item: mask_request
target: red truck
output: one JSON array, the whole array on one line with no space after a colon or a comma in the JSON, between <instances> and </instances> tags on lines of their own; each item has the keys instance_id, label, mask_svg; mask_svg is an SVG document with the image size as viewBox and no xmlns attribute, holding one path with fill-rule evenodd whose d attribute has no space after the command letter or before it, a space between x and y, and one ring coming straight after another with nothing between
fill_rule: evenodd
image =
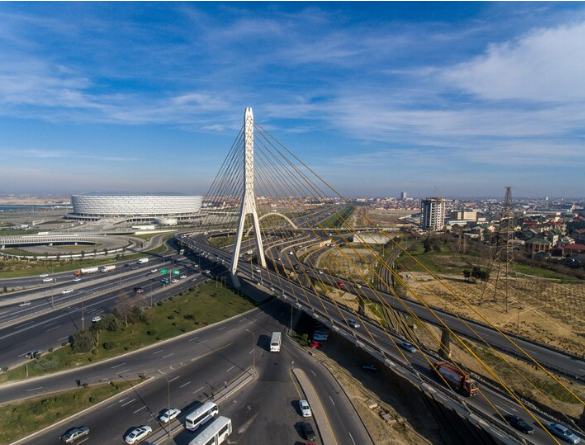
<instances>
[{"instance_id":1,"label":"red truck","mask_svg":"<svg viewBox=\"0 0 585 445\"><path fill-rule=\"evenodd\" d=\"M479 389L475 382L470 378L469 374L462 371L452 364L445 362L434 362L429 368L438 376L439 380L447 382L448 385L456 391L465 396L469 397L477 395L479 393Z\"/></svg>"}]
</instances>

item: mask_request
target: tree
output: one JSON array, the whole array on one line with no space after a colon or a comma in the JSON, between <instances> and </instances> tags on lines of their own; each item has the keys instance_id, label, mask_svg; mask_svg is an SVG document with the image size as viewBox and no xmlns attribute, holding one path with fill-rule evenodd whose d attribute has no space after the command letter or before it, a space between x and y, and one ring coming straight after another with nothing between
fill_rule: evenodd
<instances>
[{"instance_id":1,"label":"tree","mask_svg":"<svg viewBox=\"0 0 585 445\"><path fill-rule=\"evenodd\" d=\"M75 353L81 353L90 352L94 347L96 343L96 338L93 332L84 330L78 331L73 334L73 339L72 348Z\"/></svg>"},{"instance_id":2,"label":"tree","mask_svg":"<svg viewBox=\"0 0 585 445\"><path fill-rule=\"evenodd\" d=\"M121 294L118 298L114 310L114 314L119 317L121 321L123 321L127 328L129 321L129 317L133 309L134 304L130 298L127 294Z\"/></svg>"},{"instance_id":3,"label":"tree","mask_svg":"<svg viewBox=\"0 0 585 445\"><path fill-rule=\"evenodd\" d=\"M484 282L488 281L490 277L490 273L488 270L484 270L482 269L478 266L474 266L471 272L471 277L474 279L479 279L479 280Z\"/></svg>"}]
</instances>

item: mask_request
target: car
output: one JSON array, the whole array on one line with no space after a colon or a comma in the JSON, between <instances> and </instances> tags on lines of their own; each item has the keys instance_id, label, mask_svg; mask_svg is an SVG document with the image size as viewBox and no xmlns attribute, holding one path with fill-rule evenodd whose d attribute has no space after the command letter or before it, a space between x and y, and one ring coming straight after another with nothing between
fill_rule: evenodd
<instances>
[{"instance_id":1,"label":"car","mask_svg":"<svg viewBox=\"0 0 585 445\"><path fill-rule=\"evenodd\" d=\"M312 413L307 400L299 400L299 408L301 413L303 417L311 417L312 415Z\"/></svg>"},{"instance_id":2,"label":"car","mask_svg":"<svg viewBox=\"0 0 585 445\"><path fill-rule=\"evenodd\" d=\"M255 268L255 272L260 273L261 273L261 269L259 268Z\"/></svg>"},{"instance_id":3,"label":"car","mask_svg":"<svg viewBox=\"0 0 585 445\"><path fill-rule=\"evenodd\" d=\"M77 282L81 281L81 278L79 277L77 277L72 280L73 282Z\"/></svg>"},{"instance_id":4,"label":"car","mask_svg":"<svg viewBox=\"0 0 585 445\"><path fill-rule=\"evenodd\" d=\"M353 328L356 329L360 327L360 325L357 321L352 319L348 319L347 322L348 325Z\"/></svg>"},{"instance_id":5,"label":"car","mask_svg":"<svg viewBox=\"0 0 585 445\"><path fill-rule=\"evenodd\" d=\"M22 302L18 305L21 307L24 307L32 305L31 304L31 302L29 301L24 301L26 302Z\"/></svg>"},{"instance_id":6,"label":"car","mask_svg":"<svg viewBox=\"0 0 585 445\"><path fill-rule=\"evenodd\" d=\"M293 255L293 251L291 251L290 250L289 255Z\"/></svg>"},{"instance_id":7,"label":"car","mask_svg":"<svg viewBox=\"0 0 585 445\"><path fill-rule=\"evenodd\" d=\"M415 353L417 351L416 347L409 342L407 341L402 341L398 343L399 347L406 351L411 353Z\"/></svg>"},{"instance_id":8,"label":"car","mask_svg":"<svg viewBox=\"0 0 585 445\"><path fill-rule=\"evenodd\" d=\"M73 292L73 289L69 288L64 290L60 293L64 294L68 294Z\"/></svg>"},{"instance_id":9,"label":"car","mask_svg":"<svg viewBox=\"0 0 585 445\"><path fill-rule=\"evenodd\" d=\"M344 283L342 282L337 282L337 286L341 288L345 287L344 286Z\"/></svg>"},{"instance_id":10,"label":"car","mask_svg":"<svg viewBox=\"0 0 585 445\"><path fill-rule=\"evenodd\" d=\"M187 275L183 274L178 278L182 279L186 279L187 277Z\"/></svg>"},{"instance_id":11,"label":"car","mask_svg":"<svg viewBox=\"0 0 585 445\"><path fill-rule=\"evenodd\" d=\"M174 278L170 281L172 281L172 283L175 283L179 282L179 279Z\"/></svg>"},{"instance_id":12,"label":"car","mask_svg":"<svg viewBox=\"0 0 585 445\"><path fill-rule=\"evenodd\" d=\"M44 351L40 350L33 350L35 351L30 351L26 353L25 352L25 357L31 359L33 359L39 357L42 353Z\"/></svg>"},{"instance_id":13,"label":"car","mask_svg":"<svg viewBox=\"0 0 585 445\"><path fill-rule=\"evenodd\" d=\"M314 334L313 337L313 341L324 342L328 340L328 335L320 334Z\"/></svg>"},{"instance_id":14,"label":"car","mask_svg":"<svg viewBox=\"0 0 585 445\"><path fill-rule=\"evenodd\" d=\"M506 414L504 417L505 421L509 424L514 428L526 434L534 434L534 428L517 415L510 414Z\"/></svg>"},{"instance_id":15,"label":"car","mask_svg":"<svg viewBox=\"0 0 585 445\"><path fill-rule=\"evenodd\" d=\"M140 427L134 428L131 432L126 435L124 439L126 443L132 445L139 442L148 435L152 433L152 429L149 425L145 425Z\"/></svg>"},{"instance_id":16,"label":"car","mask_svg":"<svg viewBox=\"0 0 585 445\"><path fill-rule=\"evenodd\" d=\"M155 269L151 269L150 273L154 273L158 272L158 269L154 268Z\"/></svg>"},{"instance_id":17,"label":"car","mask_svg":"<svg viewBox=\"0 0 585 445\"><path fill-rule=\"evenodd\" d=\"M48 278L44 278L43 281L44 282L53 282L53 278L47 277Z\"/></svg>"},{"instance_id":18,"label":"car","mask_svg":"<svg viewBox=\"0 0 585 445\"><path fill-rule=\"evenodd\" d=\"M361 366L364 370L373 371L378 371L378 369L375 365L371 364L365 364Z\"/></svg>"},{"instance_id":19,"label":"car","mask_svg":"<svg viewBox=\"0 0 585 445\"><path fill-rule=\"evenodd\" d=\"M133 291L137 294L140 294L144 292L144 289L141 287L134 287Z\"/></svg>"},{"instance_id":20,"label":"car","mask_svg":"<svg viewBox=\"0 0 585 445\"><path fill-rule=\"evenodd\" d=\"M93 317L91 321L94 323L96 323L102 320L102 317L100 316L97 316Z\"/></svg>"},{"instance_id":21,"label":"car","mask_svg":"<svg viewBox=\"0 0 585 445\"><path fill-rule=\"evenodd\" d=\"M48 277L48 274L44 273L46 274L43 274L39 275L40 278L44 278Z\"/></svg>"},{"instance_id":22,"label":"car","mask_svg":"<svg viewBox=\"0 0 585 445\"><path fill-rule=\"evenodd\" d=\"M175 419L176 419L181 412L182 411L176 408L172 408L170 409L164 410L158 418L161 422L166 424Z\"/></svg>"},{"instance_id":23,"label":"car","mask_svg":"<svg viewBox=\"0 0 585 445\"><path fill-rule=\"evenodd\" d=\"M74 443L81 438L89 436L90 431L89 427L85 426L81 426L75 428L69 429L66 433L62 435L60 439L66 444L70 444Z\"/></svg>"},{"instance_id":24,"label":"car","mask_svg":"<svg viewBox=\"0 0 585 445\"><path fill-rule=\"evenodd\" d=\"M306 440L308 440L312 441L316 440L316 436L312 426L310 423L305 423L305 422L301 424L301 429L304 436Z\"/></svg>"},{"instance_id":25,"label":"car","mask_svg":"<svg viewBox=\"0 0 585 445\"><path fill-rule=\"evenodd\" d=\"M319 269L318 272L319 275L322 275L323 273L323 271Z\"/></svg>"},{"instance_id":26,"label":"car","mask_svg":"<svg viewBox=\"0 0 585 445\"><path fill-rule=\"evenodd\" d=\"M546 425L547 430L552 434L558 437L571 444L576 444L580 442L580 438L573 433L570 429L563 425L558 423L551 422Z\"/></svg>"},{"instance_id":27,"label":"car","mask_svg":"<svg viewBox=\"0 0 585 445\"><path fill-rule=\"evenodd\" d=\"M321 346L321 344L317 341L314 340L309 344L310 348L317 348Z\"/></svg>"}]
</instances>

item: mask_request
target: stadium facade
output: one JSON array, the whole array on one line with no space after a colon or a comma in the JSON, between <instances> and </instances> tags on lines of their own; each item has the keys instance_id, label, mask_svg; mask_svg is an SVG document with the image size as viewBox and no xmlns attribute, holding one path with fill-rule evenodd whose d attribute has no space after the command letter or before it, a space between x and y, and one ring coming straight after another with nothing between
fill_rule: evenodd
<instances>
[{"instance_id":1,"label":"stadium facade","mask_svg":"<svg viewBox=\"0 0 585 445\"><path fill-rule=\"evenodd\" d=\"M105 218L123 219L129 221L144 221L163 218L181 220L194 218L199 214L202 204L202 196L173 194L139 194L135 195L129 194L85 194L81 195L72 195L71 200L73 212L67 215L67 219L88 220L99 220Z\"/></svg>"}]
</instances>

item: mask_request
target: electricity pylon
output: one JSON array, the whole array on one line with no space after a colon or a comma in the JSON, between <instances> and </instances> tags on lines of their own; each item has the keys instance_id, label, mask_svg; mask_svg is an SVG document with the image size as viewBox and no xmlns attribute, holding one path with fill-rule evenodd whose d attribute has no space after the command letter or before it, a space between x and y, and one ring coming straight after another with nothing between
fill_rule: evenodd
<instances>
[{"instance_id":1,"label":"electricity pylon","mask_svg":"<svg viewBox=\"0 0 585 445\"><path fill-rule=\"evenodd\" d=\"M501 272L503 271L505 312L508 313L508 296L509 272L510 266L513 261L513 255L511 241L514 231L515 222L513 210L512 195L512 187L507 186L505 197L500 217L500 222L498 230L496 234L494 253L492 263L497 269L494 291L494 301L497 301L496 291L497 292Z\"/></svg>"}]
</instances>

